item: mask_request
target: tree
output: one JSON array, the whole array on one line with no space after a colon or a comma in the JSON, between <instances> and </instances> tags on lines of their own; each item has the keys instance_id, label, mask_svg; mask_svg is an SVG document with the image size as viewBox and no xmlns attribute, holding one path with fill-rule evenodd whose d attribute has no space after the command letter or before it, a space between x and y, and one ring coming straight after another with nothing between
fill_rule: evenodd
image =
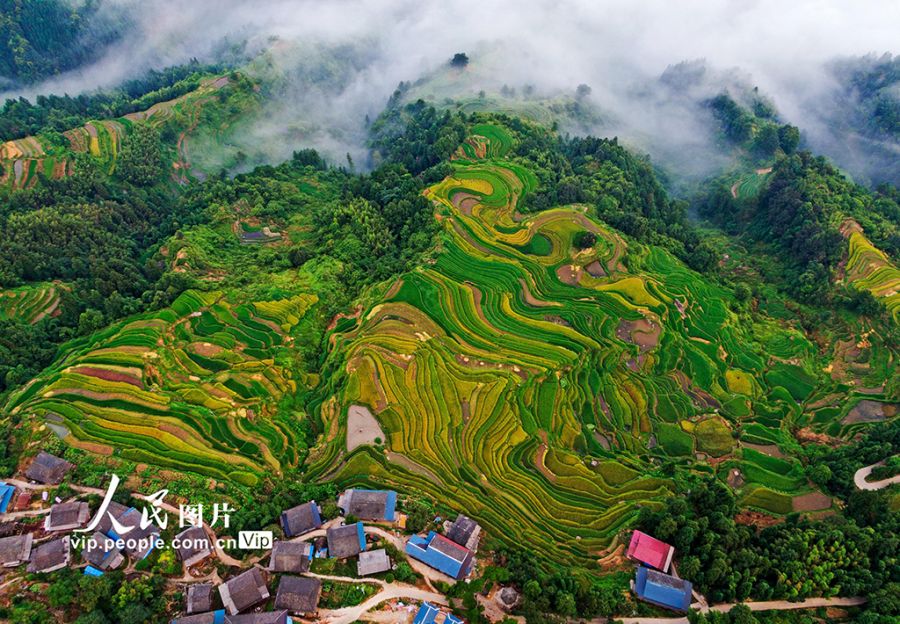
<instances>
[{"instance_id":1,"label":"tree","mask_svg":"<svg viewBox=\"0 0 900 624\"><path fill-rule=\"evenodd\" d=\"M576 248L581 249L587 249L593 247L596 242L596 236L594 233L587 231L582 231L575 235L573 242Z\"/></svg>"},{"instance_id":2,"label":"tree","mask_svg":"<svg viewBox=\"0 0 900 624\"><path fill-rule=\"evenodd\" d=\"M758 131L753 141L752 151L757 157L762 158L772 157L780 145L780 140L778 128L773 124L764 124Z\"/></svg>"},{"instance_id":3,"label":"tree","mask_svg":"<svg viewBox=\"0 0 900 624\"><path fill-rule=\"evenodd\" d=\"M575 598L571 593L565 592L559 592L556 597L556 611L560 614L566 616L574 616L578 614Z\"/></svg>"},{"instance_id":4,"label":"tree","mask_svg":"<svg viewBox=\"0 0 900 624\"><path fill-rule=\"evenodd\" d=\"M130 134L123 141L123 145L117 161L117 174L126 181L138 186L149 186L160 180L163 173L162 153L159 132L147 123L135 123Z\"/></svg>"},{"instance_id":5,"label":"tree","mask_svg":"<svg viewBox=\"0 0 900 624\"><path fill-rule=\"evenodd\" d=\"M406 526L408 530L417 533L423 530L431 522L435 515L433 508L430 504L424 501L416 499L408 501L405 506L407 517L407 522Z\"/></svg>"},{"instance_id":6,"label":"tree","mask_svg":"<svg viewBox=\"0 0 900 624\"><path fill-rule=\"evenodd\" d=\"M750 287L744 282L740 282L735 286L734 293L735 298L739 304L743 304L747 303L750 299L752 295L752 291Z\"/></svg>"},{"instance_id":7,"label":"tree","mask_svg":"<svg viewBox=\"0 0 900 624\"><path fill-rule=\"evenodd\" d=\"M757 624L758 620L754 615L750 607L744 604L736 604L729 612L729 617L731 624Z\"/></svg>"},{"instance_id":8,"label":"tree","mask_svg":"<svg viewBox=\"0 0 900 624\"><path fill-rule=\"evenodd\" d=\"M799 145L800 141L800 130L795 126L785 124L779 127L778 132L779 143L782 150L785 154L789 155L794 153Z\"/></svg>"},{"instance_id":9,"label":"tree","mask_svg":"<svg viewBox=\"0 0 900 624\"><path fill-rule=\"evenodd\" d=\"M451 66L457 68L464 68L468 65L469 61L469 57L465 53L459 52L454 55L451 60L450 63Z\"/></svg>"}]
</instances>

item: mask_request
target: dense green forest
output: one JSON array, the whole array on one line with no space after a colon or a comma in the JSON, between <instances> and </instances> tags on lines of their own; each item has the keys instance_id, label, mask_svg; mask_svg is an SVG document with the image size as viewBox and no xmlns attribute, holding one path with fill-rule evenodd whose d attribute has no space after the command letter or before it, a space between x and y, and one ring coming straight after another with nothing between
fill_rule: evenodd
<instances>
[{"instance_id":1,"label":"dense green forest","mask_svg":"<svg viewBox=\"0 0 900 624\"><path fill-rule=\"evenodd\" d=\"M83 65L95 60L103 53L108 45L119 39L128 27L127 14L119 10L111 3L103 6L102 0L90 0L77 4L61 0L1 0L0 5L0 78L6 78L14 84L29 84Z\"/></svg>"}]
</instances>

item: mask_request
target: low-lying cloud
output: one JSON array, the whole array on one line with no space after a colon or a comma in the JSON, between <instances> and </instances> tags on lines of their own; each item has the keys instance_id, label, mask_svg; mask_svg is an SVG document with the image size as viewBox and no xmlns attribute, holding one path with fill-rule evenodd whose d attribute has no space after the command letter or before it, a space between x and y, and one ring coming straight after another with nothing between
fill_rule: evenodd
<instances>
[{"instance_id":1,"label":"low-lying cloud","mask_svg":"<svg viewBox=\"0 0 900 624\"><path fill-rule=\"evenodd\" d=\"M826 64L836 57L896 51L900 4L892 0L871 0L864 3L804 0L788 3L775 0L688 0L684 2L615 0L515 1L447 0L257 0L251 4L237 0L196 0L190 4L173 0L106 0L117 10L126 9L132 17L133 27L94 64L8 96L53 92L73 94L110 86L148 70L194 59L213 60L224 39L249 41L249 50L269 49L276 40L290 52L272 53L286 81L260 118L260 122L241 139L275 161L308 142L339 160L348 152L360 155L365 119L377 115L400 80L413 80L440 69L455 52L466 51L472 58L472 77L486 83L472 87L531 86L538 94L573 93L577 84L588 84L607 124L597 131L614 132L668 160L673 153L698 159L684 170L704 171L704 158L715 159L708 135L692 111L691 99L713 94L731 83L756 85L773 99L783 118L805 129L813 145L828 145L819 136L829 130L816 113L817 100L832 87ZM706 74L689 97L660 88L658 80L667 67L685 60L705 60Z\"/></svg>"}]
</instances>

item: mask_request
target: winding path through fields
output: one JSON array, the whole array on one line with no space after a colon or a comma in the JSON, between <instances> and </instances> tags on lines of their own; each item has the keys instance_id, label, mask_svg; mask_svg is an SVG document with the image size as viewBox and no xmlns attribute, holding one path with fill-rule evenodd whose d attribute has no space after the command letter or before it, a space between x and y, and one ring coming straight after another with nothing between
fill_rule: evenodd
<instances>
[{"instance_id":1,"label":"winding path through fields","mask_svg":"<svg viewBox=\"0 0 900 624\"><path fill-rule=\"evenodd\" d=\"M867 481L867 478L877 466L884 465L884 461L859 469L854 475L854 482L857 488L863 490L879 490L894 484L900 483L900 474L894 476L883 480L872 482Z\"/></svg>"},{"instance_id":2,"label":"winding path through fields","mask_svg":"<svg viewBox=\"0 0 900 624\"><path fill-rule=\"evenodd\" d=\"M778 601L767 601L736 603L726 603L714 605L701 611L711 611L726 612L738 604L744 604L753 611L796 610L823 607L850 607L859 606L865 603L867 599L860 597L839 598L811 598L800 602ZM617 618L624 624L688 624L688 617L663 617L659 618L647 617L637 617L633 618ZM601 618L596 618L590 621L594 624L605 624L608 620Z\"/></svg>"},{"instance_id":3,"label":"winding path through fields","mask_svg":"<svg viewBox=\"0 0 900 624\"><path fill-rule=\"evenodd\" d=\"M320 609L319 614L320 618L331 624L349 624L358 620L360 616L373 609L383 602L394 599L408 599L426 601L446 605L447 601L443 594L420 589L411 585L396 583L388 583L379 579L358 579L347 577L309 573L305 575L325 580L341 582L377 584L382 588L379 592L358 605L331 610Z\"/></svg>"}]
</instances>

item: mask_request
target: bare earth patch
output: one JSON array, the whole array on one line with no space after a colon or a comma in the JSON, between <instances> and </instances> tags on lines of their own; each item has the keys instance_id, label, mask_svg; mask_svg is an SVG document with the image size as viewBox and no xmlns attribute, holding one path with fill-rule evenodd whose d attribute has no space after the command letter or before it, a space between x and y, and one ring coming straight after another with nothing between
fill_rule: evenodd
<instances>
[{"instance_id":1,"label":"bare earth patch","mask_svg":"<svg viewBox=\"0 0 900 624\"><path fill-rule=\"evenodd\" d=\"M564 283L571 286L577 286L579 282L583 269L580 267L572 265L562 265L556 271L557 277Z\"/></svg>"},{"instance_id":2,"label":"bare earth patch","mask_svg":"<svg viewBox=\"0 0 900 624\"><path fill-rule=\"evenodd\" d=\"M348 408L347 442L347 451L351 452L359 446L376 444L376 438L385 439L384 434L377 420L368 408L364 406L353 405Z\"/></svg>"},{"instance_id":3,"label":"bare earth patch","mask_svg":"<svg viewBox=\"0 0 900 624\"><path fill-rule=\"evenodd\" d=\"M758 512L749 510L742 510L735 518L735 523L763 528L775 525L782 521L779 518Z\"/></svg>"},{"instance_id":4,"label":"bare earth patch","mask_svg":"<svg viewBox=\"0 0 900 624\"><path fill-rule=\"evenodd\" d=\"M456 192L450 199L453 206L459 210L463 214L467 216L472 216L473 208L479 203L480 198L469 193L463 192Z\"/></svg>"},{"instance_id":5,"label":"bare earth patch","mask_svg":"<svg viewBox=\"0 0 900 624\"><path fill-rule=\"evenodd\" d=\"M188 347L195 353L204 357L214 357L223 351L223 347L206 342L201 343L197 342L198 343L193 343Z\"/></svg>"},{"instance_id":6,"label":"bare earth patch","mask_svg":"<svg viewBox=\"0 0 900 624\"><path fill-rule=\"evenodd\" d=\"M832 499L828 496L818 491L807 494L793 497L792 504L793 511L798 512L818 511L828 509L832 506Z\"/></svg>"},{"instance_id":7,"label":"bare earth patch","mask_svg":"<svg viewBox=\"0 0 900 624\"><path fill-rule=\"evenodd\" d=\"M556 475L545 465L544 460L547 450L547 437L546 432L541 431L539 434L542 440L542 444L537 448L534 459L536 468L551 482L556 482Z\"/></svg>"},{"instance_id":8,"label":"bare earth patch","mask_svg":"<svg viewBox=\"0 0 900 624\"><path fill-rule=\"evenodd\" d=\"M661 325L651 320L645 318L633 321L622 319L616 331L617 337L622 341L637 345L642 353L651 350L657 346L661 333Z\"/></svg>"},{"instance_id":9,"label":"bare earth patch","mask_svg":"<svg viewBox=\"0 0 900 624\"><path fill-rule=\"evenodd\" d=\"M585 269L590 275L596 278L606 277L607 274L605 270L597 259L586 266Z\"/></svg>"},{"instance_id":10,"label":"bare earth patch","mask_svg":"<svg viewBox=\"0 0 900 624\"><path fill-rule=\"evenodd\" d=\"M886 414L886 405L878 401L866 399L860 401L849 411L847 415L842 421L843 424L849 424L865 422L879 422L885 420Z\"/></svg>"}]
</instances>

